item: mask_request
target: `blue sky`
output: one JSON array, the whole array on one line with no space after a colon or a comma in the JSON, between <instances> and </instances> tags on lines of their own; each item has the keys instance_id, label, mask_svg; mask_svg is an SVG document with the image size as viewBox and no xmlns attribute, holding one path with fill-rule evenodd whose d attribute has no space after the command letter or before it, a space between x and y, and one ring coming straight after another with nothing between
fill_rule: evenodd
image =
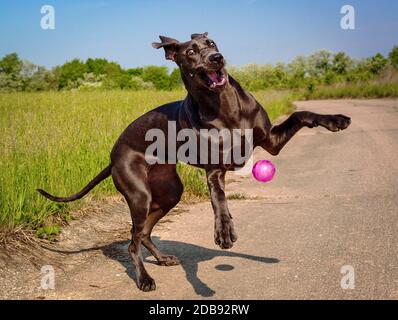
<instances>
[{"instance_id":1,"label":"blue sky","mask_svg":"<svg viewBox=\"0 0 398 320\"><path fill-rule=\"evenodd\" d=\"M186 42L191 33L208 31L210 37L216 41L220 49L231 65L239 65L250 63L263 63L288 62L298 55L307 55L319 49L326 49L334 51L343 51L357 58L371 56L378 52L386 55L393 45L398 45L398 0L344 0L208 0L193 1L187 0L80 0L57 1L53 0L31 1L13 0L0 0L0 57L11 52L16 52L23 58L48 67L63 63L73 58L102 57L119 62L123 67L133 67L151 64L172 66L172 62L165 62L163 52L151 48L151 42L157 40L160 33ZM356 11L356 29L348 31L340 29L340 8L347 3L353 5ZM54 6L56 30L41 30L40 25L40 7L47 4Z\"/></svg>"}]
</instances>

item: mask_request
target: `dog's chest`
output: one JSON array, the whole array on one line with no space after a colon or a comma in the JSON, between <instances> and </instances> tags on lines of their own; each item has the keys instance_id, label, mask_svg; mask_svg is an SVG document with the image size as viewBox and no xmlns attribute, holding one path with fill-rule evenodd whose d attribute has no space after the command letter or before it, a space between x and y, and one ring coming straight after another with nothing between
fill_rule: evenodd
<instances>
[{"instance_id":1,"label":"dog's chest","mask_svg":"<svg viewBox=\"0 0 398 320\"><path fill-rule=\"evenodd\" d=\"M209 164L223 167L227 169L244 166L253 153L253 130L249 128L244 129L238 128L231 129L223 128L221 129L208 127L210 128L198 128L193 130L185 129L179 132L177 136L176 147L177 157L178 161L191 164L204 166Z\"/></svg>"}]
</instances>

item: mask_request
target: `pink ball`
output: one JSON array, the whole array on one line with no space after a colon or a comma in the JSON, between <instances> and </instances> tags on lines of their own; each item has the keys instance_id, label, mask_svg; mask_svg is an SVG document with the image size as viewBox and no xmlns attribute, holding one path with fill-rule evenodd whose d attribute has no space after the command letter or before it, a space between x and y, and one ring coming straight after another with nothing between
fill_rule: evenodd
<instances>
[{"instance_id":1,"label":"pink ball","mask_svg":"<svg viewBox=\"0 0 398 320\"><path fill-rule=\"evenodd\" d=\"M261 160L257 162L256 162L254 166L253 165L252 173L255 179L261 182L267 182L272 180L274 176L276 169L272 162L267 160Z\"/></svg>"}]
</instances>

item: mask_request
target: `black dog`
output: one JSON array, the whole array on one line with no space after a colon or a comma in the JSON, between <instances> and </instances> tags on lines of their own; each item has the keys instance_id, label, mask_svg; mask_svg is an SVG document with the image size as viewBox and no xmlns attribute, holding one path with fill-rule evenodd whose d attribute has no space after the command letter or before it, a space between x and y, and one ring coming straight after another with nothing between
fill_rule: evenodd
<instances>
[{"instance_id":1,"label":"black dog","mask_svg":"<svg viewBox=\"0 0 398 320\"><path fill-rule=\"evenodd\" d=\"M162 254L153 243L151 239L151 232L155 224L179 202L183 190L183 186L176 172L176 163L149 164L145 156L146 149L150 144L145 138L147 131L155 127L167 133L169 121L175 121L177 132L188 127L198 134L200 129L252 129L254 147L260 146L273 155L277 155L283 147L301 128L322 126L331 131L338 131L347 128L351 122L350 118L343 115L322 115L309 112L295 112L284 122L276 126L272 125L263 107L228 74L225 68L225 62L216 45L206 34L192 34L191 41L183 43L160 35L161 43L153 43L154 48L164 48L167 59L173 60L180 68L181 76L188 93L186 99L161 106L145 114L129 125L116 142L111 153L111 164L105 169L77 194L63 198L53 196L42 190L37 190L52 201L65 202L80 199L100 182L111 174L116 187L124 196L130 208L133 223L131 243L129 249L137 275L138 287L145 292L156 289L154 280L148 274L144 266L141 253L141 243L154 255L160 265L170 266L181 263L176 257ZM221 160L218 164L194 164L205 169L215 217L215 242L223 249L229 249L237 239L230 213L228 209L224 191L225 185L224 180L226 171L235 169L239 165L233 162L227 163Z\"/></svg>"}]
</instances>

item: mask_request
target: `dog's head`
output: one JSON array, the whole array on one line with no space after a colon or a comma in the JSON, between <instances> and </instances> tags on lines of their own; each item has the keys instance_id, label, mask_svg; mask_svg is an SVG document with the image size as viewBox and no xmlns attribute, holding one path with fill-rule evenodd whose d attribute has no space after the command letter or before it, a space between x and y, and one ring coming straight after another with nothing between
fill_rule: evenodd
<instances>
[{"instance_id":1,"label":"dog's head","mask_svg":"<svg viewBox=\"0 0 398 320\"><path fill-rule=\"evenodd\" d=\"M157 49L164 48L166 58L175 62L180 68L183 81L188 88L194 87L214 91L220 91L225 87L228 81L228 75L225 68L225 61L222 55L219 51L214 41L207 37L207 33L202 34L191 34L191 40L183 43L171 38L160 36L161 43L153 43L152 46Z\"/></svg>"}]
</instances>

